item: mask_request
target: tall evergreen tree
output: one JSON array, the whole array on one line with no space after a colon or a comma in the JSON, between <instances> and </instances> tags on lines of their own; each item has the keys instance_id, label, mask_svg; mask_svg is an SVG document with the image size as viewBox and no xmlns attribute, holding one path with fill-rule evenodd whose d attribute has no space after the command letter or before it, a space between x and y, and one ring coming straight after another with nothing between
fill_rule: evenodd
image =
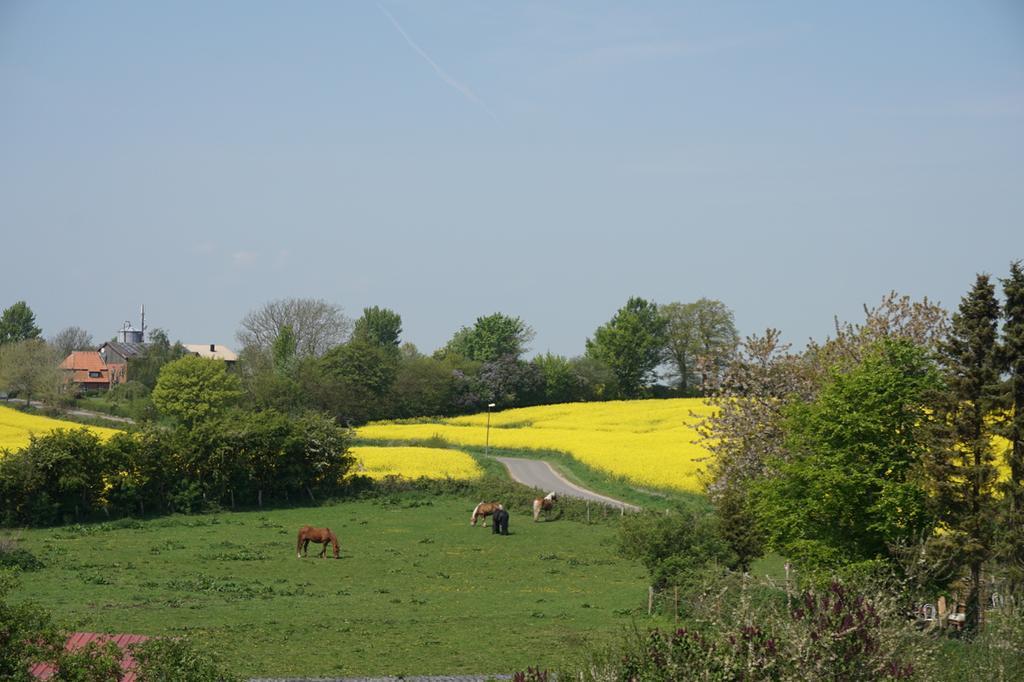
<instances>
[{"instance_id":1,"label":"tall evergreen tree","mask_svg":"<svg viewBox=\"0 0 1024 682\"><path fill-rule=\"evenodd\" d=\"M1001 397L1000 414L1004 415L999 431L1010 443L1007 453L1007 463L1010 475L1003 485L1003 515L1000 526L999 554L1007 568L1011 593L1024 591L1024 273L1019 260L1010 265L1010 277L1002 280L1005 303L1001 351L1002 369L1006 376Z\"/></svg>"},{"instance_id":2,"label":"tall evergreen tree","mask_svg":"<svg viewBox=\"0 0 1024 682\"><path fill-rule=\"evenodd\" d=\"M992 428L986 420L995 406L1000 375L999 370L997 336L1000 307L988 275L978 275L972 290L962 299L957 312L953 315L951 328L946 341L940 347L948 388L944 414L937 421L946 431L945 447L936 447L930 463L941 520L950 532L949 540L955 542L960 559L969 569L966 622L967 629L976 629L980 617L982 568L991 557L996 523L996 484L997 474L992 444Z\"/></svg>"}]
</instances>

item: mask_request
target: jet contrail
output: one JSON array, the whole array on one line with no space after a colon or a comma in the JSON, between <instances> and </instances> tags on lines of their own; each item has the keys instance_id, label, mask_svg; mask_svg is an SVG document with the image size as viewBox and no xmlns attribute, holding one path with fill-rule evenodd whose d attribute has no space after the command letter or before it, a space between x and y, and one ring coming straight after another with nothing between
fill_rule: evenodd
<instances>
[{"instance_id":1,"label":"jet contrail","mask_svg":"<svg viewBox=\"0 0 1024 682\"><path fill-rule=\"evenodd\" d=\"M497 121L498 117L472 90L455 79L446 72L417 44L410 37L391 13L384 8L381 4L377 3L378 7L394 26L410 47L414 49L434 70L443 81L461 93L467 98L479 106L493 119Z\"/></svg>"}]
</instances>

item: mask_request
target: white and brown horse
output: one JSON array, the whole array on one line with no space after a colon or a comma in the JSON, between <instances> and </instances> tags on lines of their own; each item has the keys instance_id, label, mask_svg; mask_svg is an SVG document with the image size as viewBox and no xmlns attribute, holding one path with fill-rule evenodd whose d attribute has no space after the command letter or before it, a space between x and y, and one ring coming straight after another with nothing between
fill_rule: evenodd
<instances>
[{"instance_id":1,"label":"white and brown horse","mask_svg":"<svg viewBox=\"0 0 1024 682\"><path fill-rule=\"evenodd\" d=\"M471 515L471 526L476 526L478 519L484 519L488 516L490 516L503 507L499 502L485 502L481 501L474 509ZM486 520L482 526L486 527Z\"/></svg>"},{"instance_id":2,"label":"white and brown horse","mask_svg":"<svg viewBox=\"0 0 1024 682\"><path fill-rule=\"evenodd\" d=\"M536 498L533 502L533 517L535 522L539 520L539 516L542 511L549 512L554 508L554 504L558 497L554 491L542 498Z\"/></svg>"},{"instance_id":3,"label":"white and brown horse","mask_svg":"<svg viewBox=\"0 0 1024 682\"><path fill-rule=\"evenodd\" d=\"M310 542L318 543L324 545L319 555L320 558L326 558L327 549L329 544L333 544L333 550L334 558L339 558L340 547L340 543L336 535L328 528L318 528L306 525L299 530L297 542L297 555L300 559L308 553L308 546Z\"/></svg>"}]
</instances>

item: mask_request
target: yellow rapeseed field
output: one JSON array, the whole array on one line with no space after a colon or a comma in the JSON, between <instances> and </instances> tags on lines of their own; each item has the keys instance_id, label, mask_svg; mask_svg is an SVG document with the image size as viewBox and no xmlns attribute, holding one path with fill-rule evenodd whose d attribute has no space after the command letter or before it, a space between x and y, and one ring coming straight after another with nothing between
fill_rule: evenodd
<instances>
[{"instance_id":1,"label":"yellow rapeseed field","mask_svg":"<svg viewBox=\"0 0 1024 682\"><path fill-rule=\"evenodd\" d=\"M699 473L709 452L696 443L695 422L712 410L699 399L671 399L562 404L505 410L490 414L489 442L491 447L505 449L529 449L561 451L595 468L616 476L621 476L643 485L688 491L701 491ZM396 442L425 441L437 436L455 445L484 447L487 436L487 414L445 419L440 423L374 423L358 429L358 436L365 440Z\"/></svg>"},{"instance_id":2,"label":"yellow rapeseed field","mask_svg":"<svg viewBox=\"0 0 1024 682\"><path fill-rule=\"evenodd\" d=\"M70 429L78 429L84 427L81 424L34 415L24 413L8 407L0 406L0 454L4 450L15 451L28 445L31 433L39 435L59 428ZM98 433L103 440L118 432L114 429L90 426L88 430Z\"/></svg>"},{"instance_id":3,"label":"yellow rapeseed field","mask_svg":"<svg viewBox=\"0 0 1024 682\"><path fill-rule=\"evenodd\" d=\"M465 452L450 449L421 447L393 447L357 446L350 449L357 462L355 472L376 479L381 479L387 476L400 476L411 479L419 478L472 480L480 478L483 474L482 470L473 458Z\"/></svg>"}]
</instances>

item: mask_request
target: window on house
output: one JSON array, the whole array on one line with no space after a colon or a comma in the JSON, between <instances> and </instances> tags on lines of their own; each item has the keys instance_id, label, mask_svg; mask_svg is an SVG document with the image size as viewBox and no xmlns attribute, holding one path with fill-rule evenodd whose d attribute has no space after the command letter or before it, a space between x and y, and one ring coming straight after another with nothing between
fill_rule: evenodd
<instances>
[{"instance_id":1,"label":"window on house","mask_svg":"<svg viewBox=\"0 0 1024 682\"><path fill-rule=\"evenodd\" d=\"M97 371L90 371L89 373L89 377L92 378L99 378L101 377L101 373Z\"/></svg>"}]
</instances>

